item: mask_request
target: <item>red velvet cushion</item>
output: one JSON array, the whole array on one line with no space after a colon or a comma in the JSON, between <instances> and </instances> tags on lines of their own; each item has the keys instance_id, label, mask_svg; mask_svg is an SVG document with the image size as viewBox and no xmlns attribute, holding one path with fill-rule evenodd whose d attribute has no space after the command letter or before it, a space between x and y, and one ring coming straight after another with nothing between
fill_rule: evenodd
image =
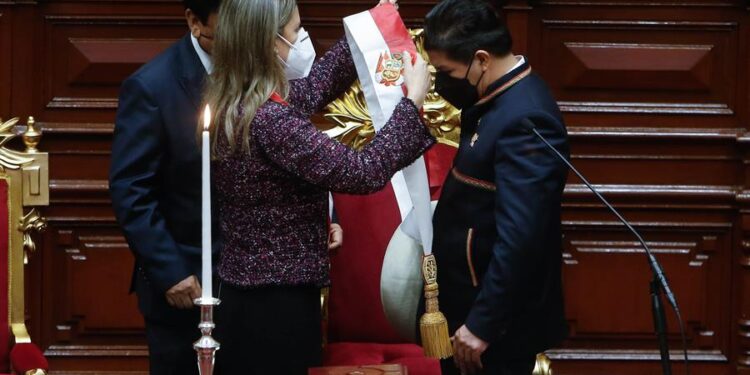
<instances>
[{"instance_id":1,"label":"red velvet cushion","mask_svg":"<svg viewBox=\"0 0 750 375\"><path fill-rule=\"evenodd\" d=\"M48 362L40 350L36 345L28 343L14 345L10 355L11 362L13 369L16 373L21 374L33 369L39 369L48 370Z\"/></svg>"},{"instance_id":2,"label":"red velvet cushion","mask_svg":"<svg viewBox=\"0 0 750 375\"><path fill-rule=\"evenodd\" d=\"M441 375L439 363L437 360L424 357L422 348L413 344L386 344L364 343L332 343L327 346L324 355L324 365L331 366L353 366L387 364L404 364L408 369L409 375Z\"/></svg>"},{"instance_id":3,"label":"red velvet cushion","mask_svg":"<svg viewBox=\"0 0 750 375\"><path fill-rule=\"evenodd\" d=\"M0 371L10 371L10 361L9 357L11 345L10 323L7 319L9 315L9 303L8 288L9 282L8 278L9 262L9 232L7 228L9 228L8 197L8 185L6 179L0 179L0 316L4 317L4 324L3 329L0 329Z\"/></svg>"}]
</instances>

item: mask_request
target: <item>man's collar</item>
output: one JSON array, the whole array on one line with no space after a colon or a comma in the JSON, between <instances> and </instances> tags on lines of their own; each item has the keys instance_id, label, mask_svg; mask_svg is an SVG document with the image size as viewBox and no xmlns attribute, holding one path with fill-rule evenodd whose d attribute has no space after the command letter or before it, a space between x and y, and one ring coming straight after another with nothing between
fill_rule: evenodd
<instances>
[{"instance_id":1,"label":"man's collar","mask_svg":"<svg viewBox=\"0 0 750 375\"><path fill-rule=\"evenodd\" d=\"M525 61L525 57L521 55L520 55L515 56L515 57L517 61L515 65L509 70L505 73L507 74L511 73L511 72L524 64L526 60Z\"/></svg>"},{"instance_id":2,"label":"man's collar","mask_svg":"<svg viewBox=\"0 0 750 375\"><path fill-rule=\"evenodd\" d=\"M475 104L480 105L490 102L494 98L500 95L508 89L520 81L531 73L531 68L526 60L523 56L516 56L517 62L507 73L492 83L488 85L485 95Z\"/></svg>"},{"instance_id":3,"label":"man's collar","mask_svg":"<svg viewBox=\"0 0 750 375\"><path fill-rule=\"evenodd\" d=\"M205 51L203 49L199 44L198 40L191 34L190 36L192 44L203 66L208 74L211 74L213 71L213 62L211 56Z\"/></svg>"}]
</instances>

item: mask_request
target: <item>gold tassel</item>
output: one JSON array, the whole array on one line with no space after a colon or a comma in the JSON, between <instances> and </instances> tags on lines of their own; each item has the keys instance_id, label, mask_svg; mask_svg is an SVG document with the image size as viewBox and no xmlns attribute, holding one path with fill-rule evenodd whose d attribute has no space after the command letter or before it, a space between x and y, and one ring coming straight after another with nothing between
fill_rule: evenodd
<instances>
[{"instance_id":1,"label":"gold tassel","mask_svg":"<svg viewBox=\"0 0 750 375\"><path fill-rule=\"evenodd\" d=\"M453 355L446 317L439 310L438 296L439 294L438 285L436 281L437 273L437 267L435 257L431 254L424 257L422 266L425 283L424 291L426 312L422 316L420 320L420 329L423 349L427 357L443 359L451 357Z\"/></svg>"}]
</instances>

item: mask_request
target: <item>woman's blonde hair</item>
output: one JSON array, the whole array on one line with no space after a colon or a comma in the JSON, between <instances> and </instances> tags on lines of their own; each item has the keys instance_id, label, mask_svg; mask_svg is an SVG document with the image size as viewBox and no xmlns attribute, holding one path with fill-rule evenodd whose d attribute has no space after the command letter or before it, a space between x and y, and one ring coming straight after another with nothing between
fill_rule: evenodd
<instances>
[{"instance_id":1,"label":"woman's blonde hair","mask_svg":"<svg viewBox=\"0 0 750 375\"><path fill-rule=\"evenodd\" d=\"M237 140L241 140L243 150L249 151L250 126L258 108L276 91L285 98L289 92L283 66L277 54L275 44L277 33L281 34L284 27L291 19L296 6L296 0L224 0L220 8L212 54L214 66L213 72L208 78L204 93L204 101L210 106L213 113L211 135L213 150L219 136L226 136L231 150L237 150ZM199 127L202 131L202 122Z\"/></svg>"}]
</instances>

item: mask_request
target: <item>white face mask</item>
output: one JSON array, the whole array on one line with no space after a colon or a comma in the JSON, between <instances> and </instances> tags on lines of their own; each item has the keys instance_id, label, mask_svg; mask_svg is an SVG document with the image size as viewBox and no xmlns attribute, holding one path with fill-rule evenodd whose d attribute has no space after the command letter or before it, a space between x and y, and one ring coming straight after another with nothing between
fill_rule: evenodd
<instances>
[{"instance_id":1,"label":"white face mask","mask_svg":"<svg viewBox=\"0 0 750 375\"><path fill-rule=\"evenodd\" d=\"M310 38L304 28L300 28L295 44L291 43L279 34L277 34L286 44L290 46L290 50L286 61L280 58L285 67L286 76L288 80L298 79L307 77L315 60L316 54Z\"/></svg>"}]
</instances>

